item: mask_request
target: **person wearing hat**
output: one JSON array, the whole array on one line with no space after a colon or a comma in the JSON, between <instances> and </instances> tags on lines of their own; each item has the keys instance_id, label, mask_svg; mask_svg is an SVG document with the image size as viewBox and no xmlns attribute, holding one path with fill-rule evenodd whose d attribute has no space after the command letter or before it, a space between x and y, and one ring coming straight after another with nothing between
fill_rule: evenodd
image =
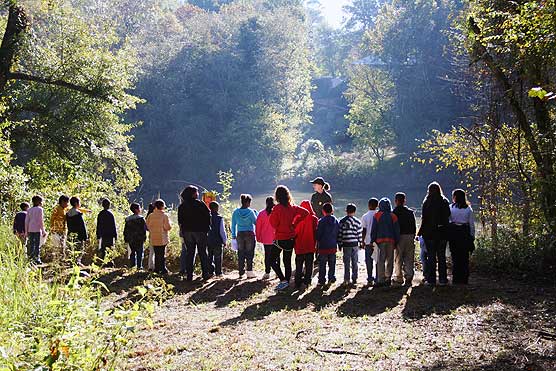
<instances>
[{"instance_id":1,"label":"person wearing hat","mask_svg":"<svg viewBox=\"0 0 556 371\"><path fill-rule=\"evenodd\" d=\"M330 185L324 181L323 177L318 177L311 181L315 192L311 198L311 204L316 215L319 219L323 217L322 206L327 203L333 204L332 198L329 192L330 188Z\"/></svg>"}]
</instances>

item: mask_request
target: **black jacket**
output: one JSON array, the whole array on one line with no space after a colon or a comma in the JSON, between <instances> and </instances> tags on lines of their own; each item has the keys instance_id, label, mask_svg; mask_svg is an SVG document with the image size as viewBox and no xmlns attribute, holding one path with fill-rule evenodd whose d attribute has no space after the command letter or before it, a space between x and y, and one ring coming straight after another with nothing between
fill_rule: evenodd
<instances>
[{"instance_id":1,"label":"black jacket","mask_svg":"<svg viewBox=\"0 0 556 371\"><path fill-rule=\"evenodd\" d=\"M181 232L203 232L207 233L210 229L211 218L209 209L204 203L198 200L194 199L183 203L178 207L178 221Z\"/></svg>"},{"instance_id":2,"label":"black jacket","mask_svg":"<svg viewBox=\"0 0 556 371\"><path fill-rule=\"evenodd\" d=\"M449 203L445 197L430 197L425 200L422 207L422 220L418 235L423 237L427 240L440 240L445 239L444 233L444 229L448 227L449 223L449 218L451 214Z\"/></svg>"},{"instance_id":3,"label":"black jacket","mask_svg":"<svg viewBox=\"0 0 556 371\"><path fill-rule=\"evenodd\" d=\"M328 203L332 203L332 198L330 194L326 190L321 193L316 192L312 194L311 200L311 204L316 215L319 219L323 217L322 208L324 204Z\"/></svg>"},{"instance_id":4,"label":"black jacket","mask_svg":"<svg viewBox=\"0 0 556 371\"><path fill-rule=\"evenodd\" d=\"M88 238L88 234L82 213L71 209L66 215L66 221L69 235L76 234L78 241L86 241Z\"/></svg>"},{"instance_id":5,"label":"black jacket","mask_svg":"<svg viewBox=\"0 0 556 371\"><path fill-rule=\"evenodd\" d=\"M397 206L392 212L398 217L398 221L400 228L400 234L405 235L416 235L416 221L415 216L413 210L404 205L405 206Z\"/></svg>"},{"instance_id":6,"label":"black jacket","mask_svg":"<svg viewBox=\"0 0 556 371\"><path fill-rule=\"evenodd\" d=\"M147 229L145 220L143 216L134 214L126 218L124 229L124 241L132 246L143 245L146 240L146 231Z\"/></svg>"},{"instance_id":7,"label":"black jacket","mask_svg":"<svg viewBox=\"0 0 556 371\"><path fill-rule=\"evenodd\" d=\"M113 214L110 210L103 210L98 214L97 221L97 228L96 233L97 239L102 239L104 245L109 245L113 244L115 239L117 239L117 232L115 218Z\"/></svg>"}]
</instances>

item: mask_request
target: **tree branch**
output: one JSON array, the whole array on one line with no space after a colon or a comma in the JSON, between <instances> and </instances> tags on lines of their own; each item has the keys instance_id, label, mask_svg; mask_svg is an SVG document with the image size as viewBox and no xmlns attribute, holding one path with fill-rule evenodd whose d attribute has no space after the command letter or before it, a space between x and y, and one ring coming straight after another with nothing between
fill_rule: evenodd
<instances>
[{"instance_id":1,"label":"tree branch","mask_svg":"<svg viewBox=\"0 0 556 371\"><path fill-rule=\"evenodd\" d=\"M7 72L7 80L13 80L28 81L50 85L62 87L82 93L93 98L102 100L108 103L114 103L110 96L103 95L96 91L85 87L81 86L62 80L53 80L24 73L18 72Z\"/></svg>"}]
</instances>

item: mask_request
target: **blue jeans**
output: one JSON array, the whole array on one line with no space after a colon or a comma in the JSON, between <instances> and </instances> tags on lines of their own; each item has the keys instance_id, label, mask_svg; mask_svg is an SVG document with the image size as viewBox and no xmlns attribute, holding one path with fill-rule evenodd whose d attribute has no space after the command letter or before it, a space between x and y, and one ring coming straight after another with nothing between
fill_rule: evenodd
<instances>
[{"instance_id":1,"label":"blue jeans","mask_svg":"<svg viewBox=\"0 0 556 371\"><path fill-rule=\"evenodd\" d=\"M343 252L344 274L344 281L350 281L350 266L351 268L351 277L354 284L357 280L358 276L358 246L352 247L346 247L342 247Z\"/></svg>"},{"instance_id":2,"label":"blue jeans","mask_svg":"<svg viewBox=\"0 0 556 371\"><path fill-rule=\"evenodd\" d=\"M248 231L241 231L237 234L238 258L239 274L242 275L245 273L245 267L247 264L247 271L253 271L253 263L255 252L256 241L254 232Z\"/></svg>"},{"instance_id":3,"label":"blue jeans","mask_svg":"<svg viewBox=\"0 0 556 371\"><path fill-rule=\"evenodd\" d=\"M30 259L36 262L40 262L40 243L41 233L39 232L29 232L28 234L27 249L27 254L29 258Z\"/></svg>"},{"instance_id":4,"label":"blue jeans","mask_svg":"<svg viewBox=\"0 0 556 371\"><path fill-rule=\"evenodd\" d=\"M373 245L366 245L365 248L365 260L367 272L367 282L372 284L375 280L373 276L374 261L373 260L372 256L374 249Z\"/></svg>"},{"instance_id":5,"label":"blue jeans","mask_svg":"<svg viewBox=\"0 0 556 371\"><path fill-rule=\"evenodd\" d=\"M420 259L422 266L423 270L423 274L426 279L427 276L426 266L427 264L427 251L425 242L423 238L421 237L419 237L420 247Z\"/></svg>"},{"instance_id":6,"label":"blue jeans","mask_svg":"<svg viewBox=\"0 0 556 371\"><path fill-rule=\"evenodd\" d=\"M336 281L335 272L336 258L336 254L319 254L319 276L318 280L319 284L324 284L326 276L326 268L328 264L328 283L332 283Z\"/></svg>"},{"instance_id":7,"label":"blue jeans","mask_svg":"<svg viewBox=\"0 0 556 371\"><path fill-rule=\"evenodd\" d=\"M195 257L196 253L199 255L203 278L207 278L210 276L207 252L207 232L184 232L183 235L185 243L182 247L182 251L180 259L180 272L186 274L186 279L191 281L193 277Z\"/></svg>"},{"instance_id":8,"label":"blue jeans","mask_svg":"<svg viewBox=\"0 0 556 371\"><path fill-rule=\"evenodd\" d=\"M208 254L209 270L210 274L222 275L222 273L223 245L210 246L209 244L208 249Z\"/></svg>"},{"instance_id":9,"label":"blue jeans","mask_svg":"<svg viewBox=\"0 0 556 371\"><path fill-rule=\"evenodd\" d=\"M142 269L143 253L144 248L143 247L143 243L139 243L141 244L130 244L130 251L131 249L130 258L130 266L133 267L137 267L138 269Z\"/></svg>"}]
</instances>

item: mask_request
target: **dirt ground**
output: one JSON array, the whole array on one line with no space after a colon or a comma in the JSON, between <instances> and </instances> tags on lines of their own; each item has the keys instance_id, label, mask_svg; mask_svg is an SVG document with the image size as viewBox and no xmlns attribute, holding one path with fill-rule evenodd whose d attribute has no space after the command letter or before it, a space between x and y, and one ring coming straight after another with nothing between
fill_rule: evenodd
<instances>
[{"instance_id":1,"label":"dirt ground","mask_svg":"<svg viewBox=\"0 0 556 371\"><path fill-rule=\"evenodd\" d=\"M141 328L128 352L127 370L418 370L556 370L556 287L527 284L498 276L474 273L469 286L428 287L420 285L417 275L411 287L373 288L364 286L365 271L361 265L358 286L347 289L337 283L324 289L313 286L303 292L291 290L278 294L274 290L277 281L237 280L237 271L226 274L224 278L187 283L172 275L165 279L174 286L175 295L157 308L152 328ZM133 286L142 284L152 276L147 273L114 270L100 279L108 284L114 297L121 301L133 293ZM343 277L342 263L337 265L337 278Z\"/></svg>"}]
</instances>

